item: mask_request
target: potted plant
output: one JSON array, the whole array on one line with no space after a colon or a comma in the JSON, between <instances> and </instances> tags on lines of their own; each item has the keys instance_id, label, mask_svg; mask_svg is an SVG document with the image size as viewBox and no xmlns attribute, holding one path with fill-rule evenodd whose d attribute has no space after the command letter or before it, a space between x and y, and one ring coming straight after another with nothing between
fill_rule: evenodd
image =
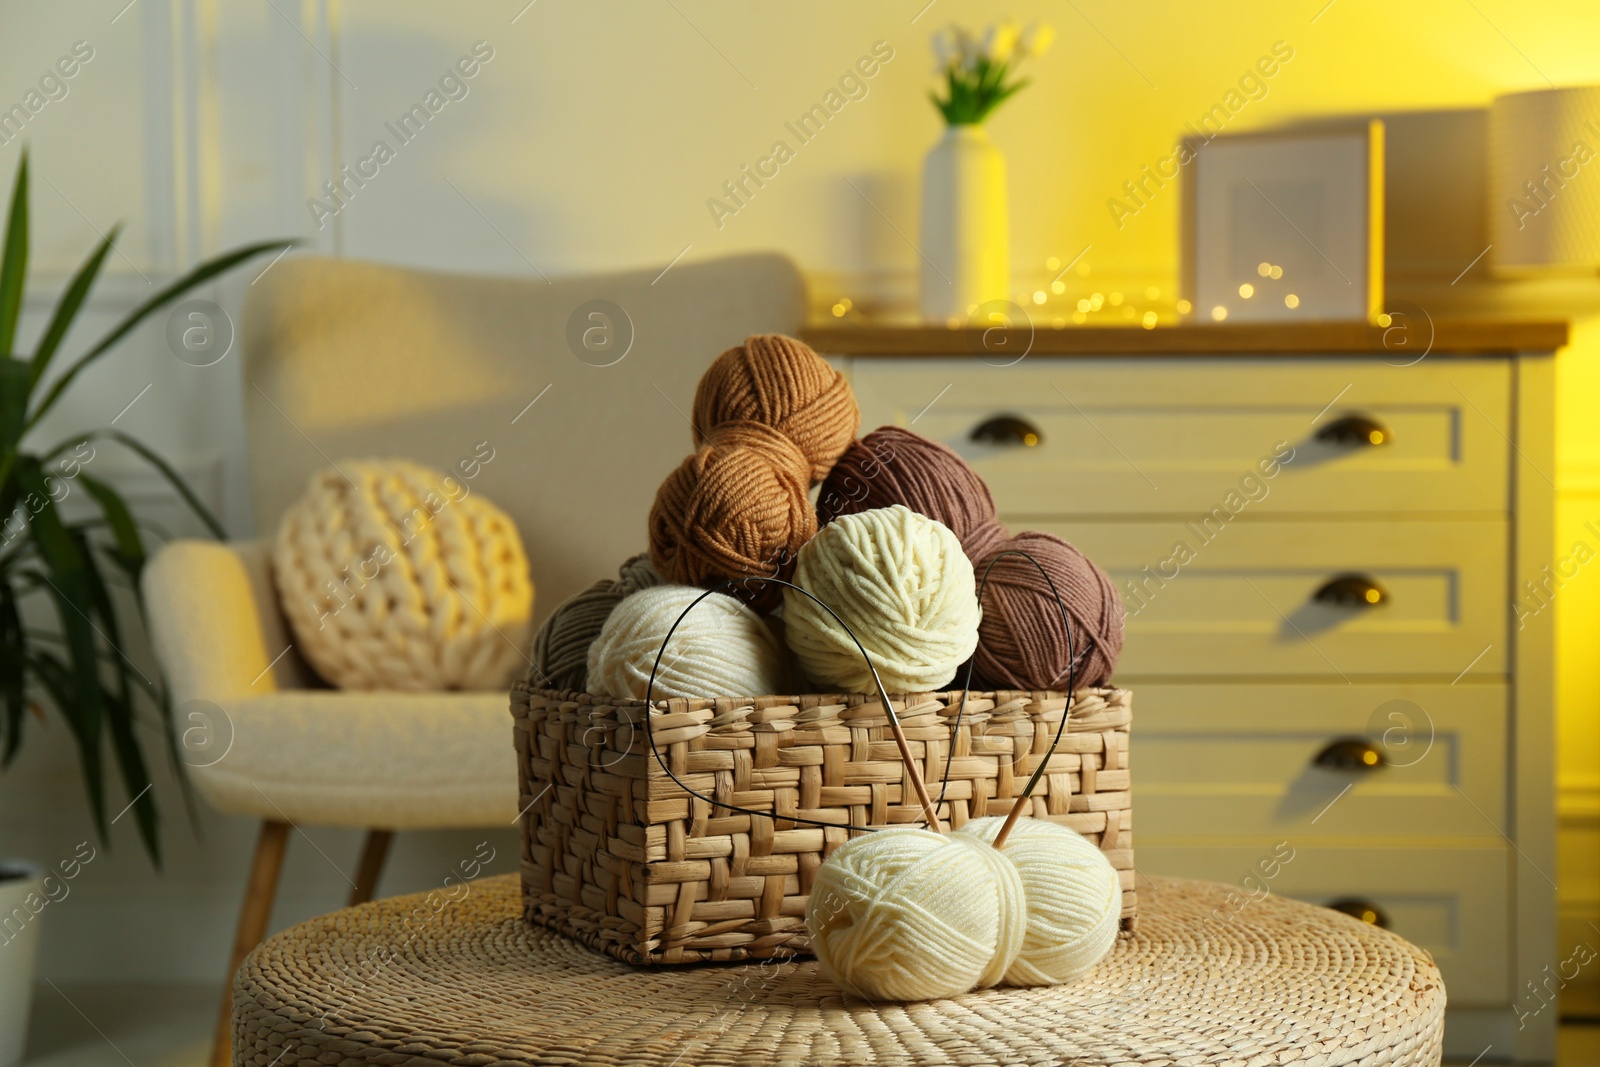
<instances>
[{"instance_id":1,"label":"potted plant","mask_svg":"<svg viewBox=\"0 0 1600 1067\"><path fill-rule=\"evenodd\" d=\"M1001 103L1029 84L1027 79L1013 77L1023 59L1042 54L1054 38L1051 27L1036 24L1023 32L1010 22L991 26L981 38L956 25L934 35L936 73L944 80L944 96L929 94L947 124L943 137L929 152L924 162L921 222L921 313L926 320L942 324L967 319L978 306L1009 297L1009 253L1005 161L988 137L983 122Z\"/></svg>"},{"instance_id":2,"label":"potted plant","mask_svg":"<svg viewBox=\"0 0 1600 1067\"><path fill-rule=\"evenodd\" d=\"M90 293L121 227L112 230L70 279L30 354L14 354L29 255L28 157L25 151L18 165L0 255L0 767L9 766L18 753L28 717L52 705L76 743L91 814L101 843L108 844L108 760L114 764L145 849L154 863L161 861L157 811L145 746L134 729L140 708L154 708L164 727L170 727L169 703L122 654L122 635L134 621L116 606L113 590L124 582L137 598L138 578L146 556L141 527L117 491L85 470L96 441L116 441L153 465L217 537L224 532L173 468L140 441L110 428L83 432L39 447L32 432L85 370L123 340L141 321L196 287L252 257L286 248L293 242L279 240L246 246L207 261L157 292L57 374L51 373L64 339ZM0 862L0 1067L20 1058L40 914L54 869L47 874L30 863ZM23 603L35 597L53 609L52 625L42 628L24 623ZM59 506L76 488L92 506L89 517L71 518ZM182 778L172 730L165 729L169 758Z\"/></svg>"}]
</instances>

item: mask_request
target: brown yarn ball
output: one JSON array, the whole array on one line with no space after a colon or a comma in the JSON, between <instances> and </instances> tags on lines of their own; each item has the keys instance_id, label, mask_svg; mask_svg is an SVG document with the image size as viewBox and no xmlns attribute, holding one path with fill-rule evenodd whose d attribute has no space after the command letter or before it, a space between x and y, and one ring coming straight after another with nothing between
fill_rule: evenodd
<instances>
[{"instance_id":1,"label":"brown yarn ball","mask_svg":"<svg viewBox=\"0 0 1600 1067\"><path fill-rule=\"evenodd\" d=\"M670 583L715 588L727 579L737 583L730 594L762 612L781 602L782 586L762 580L771 577L786 579L792 574L800 547L815 534L818 520L808 497L810 464L798 446L779 430L757 422L741 420L720 424L693 456L688 457L661 485L649 516L650 558L657 571Z\"/></svg>"},{"instance_id":2,"label":"brown yarn ball","mask_svg":"<svg viewBox=\"0 0 1600 1067\"><path fill-rule=\"evenodd\" d=\"M1123 644L1124 612L1120 594L1107 574L1072 545L1053 534L1029 531L1016 535L976 565L983 610L975 667L985 686L998 689L1040 690L1064 687L1067 682L1068 640L1060 609L1039 567L1021 556L1000 557L989 570L989 562L997 552L1015 548L1028 554L1047 572L1070 616L1077 662L1073 685L1078 688L1102 685L1110 679Z\"/></svg>"},{"instance_id":3,"label":"brown yarn ball","mask_svg":"<svg viewBox=\"0 0 1600 1067\"><path fill-rule=\"evenodd\" d=\"M899 504L945 525L955 533L969 559L975 562L995 552L1009 535L997 518L994 501L986 484L961 456L946 446L899 427L885 425L853 443L838 460L821 487L818 504L819 520L824 526L839 516Z\"/></svg>"},{"instance_id":4,"label":"brown yarn ball","mask_svg":"<svg viewBox=\"0 0 1600 1067\"><path fill-rule=\"evenodd\" d=\"M692 413L695 445L705 444L705 436L724 424L736 420L756 421L780 431L798 446L808 461L810 482L820 481L853 439L861 421L854 394L846 378L801 341L782 335L750 335L741 346L727 350L710 365L697 386Z\"/></svg>"},{"instance_id":5,"label":"brown yarn ball","mask_svg":"<svg viewBox=\"0 0 1600 1067\"><path fill-rule=\"evenodd\" d=\"M652 567L646 554L640 553L622 564L615 579L605 578L565 600L545 622L535 637L527 679L530 685L557 690L584 691L586 683L589 650L615 607L628 596L643 589L660 585L662 580Z\"/></svg>"}]
</instances>

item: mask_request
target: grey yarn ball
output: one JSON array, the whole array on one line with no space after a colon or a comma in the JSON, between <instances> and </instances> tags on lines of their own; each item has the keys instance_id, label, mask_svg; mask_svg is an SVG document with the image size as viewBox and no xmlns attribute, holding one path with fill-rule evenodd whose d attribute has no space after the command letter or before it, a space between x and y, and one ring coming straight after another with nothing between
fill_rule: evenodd
<instances>
[{"instance_id":1,"label":"grey yarn ball","mask_svg":"<svg viewBox=\"0 0 1600 1067\"><path fill-rule=\"evenodd\" d=\"M589 649L615 607L629 595L662 584L662 580L650 564L647 552L632 557L620 566L617 579L604 579L564 601L544 623L534 640L528 682L535 687L558 690L583 691L586 682Z\"/></svg>"}]
</instances>

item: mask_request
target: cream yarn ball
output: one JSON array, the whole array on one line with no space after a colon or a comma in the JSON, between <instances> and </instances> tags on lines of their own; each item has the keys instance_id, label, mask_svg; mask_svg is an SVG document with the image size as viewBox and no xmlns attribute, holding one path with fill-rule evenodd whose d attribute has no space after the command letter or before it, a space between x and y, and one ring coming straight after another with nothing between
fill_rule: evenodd
<instances>
[{"instance_id":1,"label":"cream yarn ball","mask_svg":"<svg viewBox=\"0 0 1600 1067\"><path fill-rule=\"evenodd\" d=\"M807 905L806 922L822 972L843 990L874 1001L915 1001L948 997L997 984L1024 940L1026 915L1025 888L1016 868L991 846L972 837L946 836L918 828L891 828L852 839L837 848L817 871Z\"/></svg>"},{"instance_id":2,"label":"cream yarn ball","mask_svg":"<svg viewBox=\"0 0 1600 1067\"><path fill-rule=\"evenodd\" d=\"M787 657L780 643L761 617L734 597L712 592L681 621L661 657L651 697L747 697L783 693L788 687ZM628 595L611 612L588 653L587 693L643 699L663 641L678 618L705 590L691 586L661 585Z\"/></svg>"},{"instance_id":3,"label":"cream yarn ball","mask_svg":"<svg viewBox=\"0 0 1600 1067\"><path fill-rule=\"evenodd\" d=\"M507 687L523 665L535 591L518 531L507 515L456 478L404 460L346 460L313 476L304 495L288 507L280 522L271 557L281 603L300 652L323 679L340 688L405 690L498 689Z\"/></svg>"},{"instance_id":4,"label":"cream yarn ball","mask_svg":"<svg viewBox=\"0 0 1600 1067\"><path fill-rule=\"evenodd\" d=\"M984 817L948 836L913 828L892 828L852 839L835 850L816 873L805 919L822 972L842 989L870 1000L916 1001L948 997L999 984L1026 986L1059 984L1082 976L1104 957L1115 940L1121 913L1121 893L1115 870L1091 843L1071 830L1042 820L1019 819L1001 851L991 844L1005 820Z\"/></svg>"},{"instance_id":5,"label":"cream yarn ball","mask_svg":"<svg viewBox=\"0 0 1600 1067\"><path fill-rule=\"evenodd\" d=\"M928 692L948 684L976 647L981 612L977 601L974 571L955 534L944 525L898 504L838 517L822 528L800 551L793 581L835 611L861 641L890 693ZM836 619L809 597L785 587L784 612L787 639L806 674L815 682L850 692L868 692L873 678L854 641Z\"/></svg>"},{"instance_id":6,"label":"cream yarn ball","mask_svg":"<svg viewBox=\"0 0 1600 1067\"><path fill-rule=\"evenodd\" d=\"M1001 853L1020 874L1027 903L1026 932L1019 952L1004 975L1004 985L1020 987L1059 984L1083 976L1108 952L1116 938L1121 919L1122 891L1117 872L1097 846L1071 829L1042 819L1022 818L1016 822ZM967 822L956 834L992 843L1005 820L1001 817L986 817Z\"/></svg>"}]
</instances>

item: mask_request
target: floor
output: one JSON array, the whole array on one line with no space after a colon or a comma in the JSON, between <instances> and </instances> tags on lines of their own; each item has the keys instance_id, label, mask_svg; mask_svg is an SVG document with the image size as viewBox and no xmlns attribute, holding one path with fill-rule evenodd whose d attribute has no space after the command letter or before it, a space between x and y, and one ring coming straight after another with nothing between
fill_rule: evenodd
<instances>
[{"instance_id":1,"label":"floor","mask_svg":"<svg viewBox=\"0 0 1600 1067\"><path fill-rule=\"evenodd\" d=\"M217 1007L216 990L211 986L76 986L55 988L47 984L37 990L28 1054L23 1067L203 1067ZM1573 1024L1561 1026L1557 1067L1597 1067L1600 1063L1600 1024Z\"/></svg>"}]
</instances>

